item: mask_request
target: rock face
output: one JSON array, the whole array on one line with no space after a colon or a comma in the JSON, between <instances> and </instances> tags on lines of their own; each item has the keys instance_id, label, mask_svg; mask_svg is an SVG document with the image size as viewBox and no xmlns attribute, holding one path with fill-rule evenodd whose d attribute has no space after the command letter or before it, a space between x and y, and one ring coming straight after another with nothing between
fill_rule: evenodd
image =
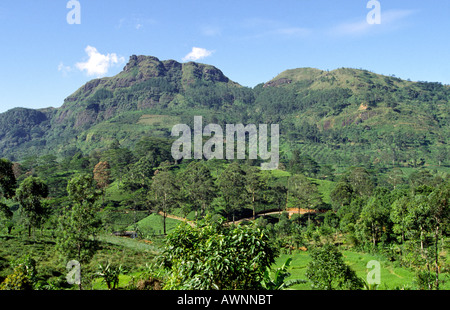
<instances>
[{"instance_id":1,"label":"rock face","mask_svg":"<svg viewBox=\"0 0 450 310\"><path fill-rule=\"evenodd\" d=\"M6 154L12 147L28 149L32 147L40 148L42 146L58 144L67 144L79 139L78 135L101 122L109 120L124 112L131 111L140 111L151 108L165 109L169 104L173 106L184 102L188 92L191 96L196 93L195 87L203 87L201 91L205 92L204 88L219 83L237 87L241 86L226 77L221 70L213 66L194 62L181 63L174 60L160 60L154 56L132 55L122 71L115 76L94 79L86 83L65 99L63 104L60 108L47 110L15 109L0 115L0 154Z\"/></svg>"},{"instance_id":2,"label":"rock face","mask_svg":"<svg viewBox=\"0 0 450 310\"><path fill-rule=\"evenodd\" d=\"M172 83L183 85L184 88L198 81L215 82L238 84L231 81L216 67L209 65L192 62L184 63L180 63L174 60L169 60L161 61L157 58L152 56L132 55L128 62L120 73L113 77L97 79L91 80L79 89L73 94L66 98L64 103L68 104L82 100L95 93L96 90L103 88L113 91L119 88L124 88L156 78L163 78Z\"/></svg>"},{"instance_id":3,"label":"rock face","mask_svg":"<svg viewBox=\"0 0 450 310\"><path fill-rule=\"evenodd\" d=\"M161 60L152 56L132 55L122 71L114 76L91 80L67 97L61 107L37 110L16 108L0 114L0 156L14 160L37 154L60 154L75 147L89 152L94 148L105 147L108 140L114 137L132 145L144 134L167 135L165 124L159 127L139 124L139 117L148 113L176 115L180 121L187 122L192 112L207 111L213 122L217 123L230 116L242 121L254 117L260 117L267 122L288 120L289 128L295 123L291 119L300 124L318 121L316 127L324 130L337 129L336 135L342 135L341 141L349 141L348 135L357 136L353 128L359 125L369 136L375 134L379 125L392 124L401 134L403 124L408 132L414 132L414 141L421 139L422 131L437 132L443 136L448 136L445 129L449 122L444 118L440 119L439 115L446 115L449 106L444 100L432 99L428 101L437 111L429 115L418 98L447 98L450 93L450 88L436 83L417 83L375 74L365 70L343 68L328 72L312 68L298 68L284 71L263 85L264 91L258 86L253 89L240 86L224 75L222 71L213 66L194 62L181 63L175 60ZM305 133L310 126L297 125ZM390 109L393 101L399 107L394 110ZM420 117L415 114L419 106L422 110Z\"/></svg>"},{"instance_id":4,"label":"rock face","mask_svg":"<svg viewBox=\"0 0 450 310\"><path fill-rule=\"evenodd\" d=\"M286 84L288 84L292 83L292 80L285 78L281 78L279 79L265 83L263 87L265 88L268 87L274 87Z\"/></svg>"},{"instance_id":5,"label":"rock face","mask_svg":"<svg viewBox=\"0 0 450 310\"><path fill-rule=\"evenodd\" d=\"M159 106L163 108L179 95L183 96L185 91L199 82L206 83L229 83L235 86L240 86L231 81L216 67L209 65L192 62L182 63L172 60L160 61L156 56L131 55L122 72L115 76L95 79L88 82L71 95L65 99L63 106L59 110L52 123L78 130L85 129L101 121L106 120L125 110L141 110Z\"/></svg>"}]
</instances>

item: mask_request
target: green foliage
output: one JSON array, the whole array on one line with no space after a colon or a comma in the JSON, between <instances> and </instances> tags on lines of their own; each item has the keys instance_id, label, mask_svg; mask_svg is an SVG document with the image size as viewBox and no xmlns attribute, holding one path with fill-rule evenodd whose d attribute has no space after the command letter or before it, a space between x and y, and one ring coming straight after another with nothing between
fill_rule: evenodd
<instances>
[{"instance_id":1,"label":"green foliage","mask_svg":"<svg viewBox=\"0 0 450 310\"><path fill-rule=\"evenodd\" d=\"M264 279L262 283L262 287L267 290L282 290L290 287L296 284L304 283L308 282L305 280L299 279L289 280L286 279L291 275L288 271L292 258L288 258L284 264L280 267L276 269L273 277L270 276L270 268L267 268L264 274Z\"/></svg>"},{"instance_id":2,"label":"green foliage","mask_svg":"<svg viewBox=\"0 0 450 310\"><path fill-rule=\"evenodd\" d=\"M297 174L289 178L288 184L288 188L289 194L293 201L294 201L294 205L298 208L311 209L317 209L318 205L322 203L322 194L318 191L317 184L311 181L305 176L301 174Z\"/></svg>"},{"instance_id":3,"label":"green foliage","mask_svg":"<svg viewBox=\"0 0 450 310\"><path fill-rule=\"evenodd\" d=\"M205 121L223 125L229 123L279 123L287 143L285 147L287 153L300 148L303 157L311 163L339 165L420 167L426 164L446 167L448 125L448 99L450 95L449 87L436 83L403 81L399 79L375 74L368 71L342 68L329 72L308 68L288 70L271 81L259 85L252 89L240 86L226 78L220 70L211 66L193 63L182 64L171 61L160 61L153 57L142 57L140 61L113 77L90 81L69 97L61 108L36 110L24 109L14 109L2 114L0 118L0 156L10 156L10 160L21 160L28 155L53 154L59 157L75 146L86 152L106 147L109 141L119 139L125 148L132 148L141 138L149 136L167 138L170 134L169 129L139 122L142 115L149 114L161 114L177 118L183 123L191 124L193 115L202 115ZM310 176L307 171L299 171Z\"/></svg>"},{"instance_id":4,"label":"green foliage","mask_svg":"<svg viewBox=\"0 0 450 310\"><path fill-rule=\"evenodd\" d=\"M47 214L45 207L42 204L40 200L47 197L49 192L47 184L40 179L35 177L30 176L22 182L17 190L15 199L19 202L20 208L20 213L24 220L26 226L28 226L28 235L30 236L32 226L33 227L39 227Z\"/></svg>"},{"instance_id":5,"label":"green foliage","mask_svg":"<svg viewBox=\"0 0 450 310\"><path fill-rule=\"evenodd\" d=\"M169 171L163 170L157 172L153 179L150 190L148 193L148 198L149 202L153 207L157 211L161 211L163 214L163 233L166 234L166 219L167 213L171 211L175 205L179 202L180 198L179 188L178 182L176 182L175 175Z\"/></svg>"},{"instance_id":6,"label":"green foliage","mask_svg":"<svg viewBox=\"0 0 450 310\"><path fill-rule=\"evenodd\" d=\"M233 162L222 172L218 178L218 187L221 193L225 203L225 212L231 216L234 222L236 212L239 212L245 206L249 199L248 194L245 188L246 184L246 172L242 168L238 162Z\"/></svg>"},{"instance_id":7,"label":"green foliage","mask_svg":"<svg viewBox=\"0 0 450 310\"><path fill-rule=\"evenodd\" d=\"M107 265L99 264L98 266L98 270L97 275L101 276L102 277L104 282L107 286L108 290L112 290L116 289L119 283L119 275L125 272L122 266L118 266L112 265L108 262Z\"/></svg>"},{"instance_id":8,"label":"green foliage","mask_svg":"<svg viewBox=\"0 0 450 310\"><path fill-rule=\"evenodd\" d=\"M360 229L360 233L367 239L372 241L373 246L375 247L377 242L381 240L387 240L391 227L390 216L392 199L389 191L384 188L377 188L373 196L371 196L366 204L361 211L360 218L356 225Z\"/></svg>"},{"instance_id":9,"label":"green foliage","mask_svg":"<svg viewBox=\"0 0 450 310\"><path fill-rule=\"evenodd\" d=\"M342 207L350 204L353 198L354 199L355 197L354 192L352 187L348 182L342 181L336 184L333 190L330 195L331 200L335 210L340 210L338 209Z\"/></svg>"},{"instance_id":10,"label":"green foliage","mask_svg":"<svg viewBox=\"0 0 450 310\"><path fill-rule=\"evenodd\" d=\"M33 290L36 284L37 276L36 265L36 261L28 255L13 262L12 266L14 269L13 273L7 276L5 280L0 284L0 290Z\"/></svg>"},{"instance_id":11,"label":"green foliage","mask_svg":"<svg viewBox=\"0 0 450 310\"><path fill-rule=\"evenodd\" d=\"M312 260L307 267L306 275L311 282L313 287L317 289L328 290L334 290L338 289L349 290L355 290L362 289L364 285L362 280L358 278L355 272L343 261L342 254L337 250L335 246L326 243L323 247L312 250L311 255Z\"/></svg>"},{"instance_id":12,"label":"green foliage","mask_svg":"<svg viewBox=\"0 0 450 310\"><path fill-rule=\"evenodd\" d=\"M71 207L67 207L59 219L59 232L56 247L62 256L70 260L75 259L82 263L90 260L96 251L97 243L93 238L98 230L100 223L97 217L98 207L95 203L101 193L96 188L92 175L77 175L68 184L68 193L72 203Z\"/></svg>"},{"instance_id":13,"label":"green foliage","mask_svg":"<svg viewBox=\"0 0 450 310\"><path fill-rule=\"evenodd\" d=\"M20 265L15 268L13 273L8 276L0 285L0 290L32 290L32 285L29 280L27 276L26 268L24 266Z\"/></svg>"},{"instance_id":14,"label":"green foliage","mask_svg":"<svg viewBox=\"0 0 450 310\"><path fill-rule=\"evenodd\" d=\"M263 229L254 225L223 226L223 221L213 223L208 221L193 227L187 224L180 224L167 238L167 248L163 254L163 264L170 272L166 285L166 289L218 289L223 290L260 289L267 267L273 265L277 252L270 242L267 232Z\"/></svg>"},{"instance_id":15,"label":"green foliage","mask_svg":"<svg viewBox=\"0 0 450 310\"><path fill-rule=\"evenodd\" d=\"M92 174L80 174L75 176L71 179L67 185L68 196L71 200L77 204L81 205L85 204L87 205L91 205L97 200L101 193L97 188Z\"/></svg>"},{"instance_id":16,"label":"green foliage","mask_svg":"<svg viewBox=\"0 0 450 310\"><path fill-rule=\"evenodd\" d=\"M203 216L215 197L216 197L216 189L215 180L212 176L210 170L202 160L197 162L191 162L181 175L183 194L185 199L191 206L190 210L194 210L196 213L200 211L200 216Z\"/></svg>"},{"instance_id":17,"label":"green foliage","mask_svg":"<svg viewBox=\"0 0 450 310\"><path fill-rule=\"evenodd\" d=\"M0 158L0 198L4 197L8 199L13 197L14 196L14 192L16 185L16 179L12 168L13 164L8 160L6 159Z\"/></svg>"},{"instance_id":18,"label":"green foliage","mask_svg":"<svg viewBox=\"0 0 450 310\"><path fill-rule=\"evenodd\" d=\"M439 83L411 82L375 74L368 71L343 68L327 72L309 68L286 71L271 81L251 89L232 82L215 67L193 63L180 64L174 61L160 61L153 57L134 56L121 74L114 77L93 80L68 97L61 109L14 109L0 115L0 155L9 158L0 160L0 222L9 234L1 237L5 243L21 236L20 212L29 228L41 227L41 235L52 235L45 247L56 247L65 258L89 262L98 248L98 234L102 231L99 216L108 221L103 231L139 229L141 237L159 241L157 234L175 229L178 219L165 220L173 214L191 219L209 214L227 216L229 221L257 218L257 227L265 228L270 239L289 252L301 246L309 249L326 241L388 257L393 263L414 269L419 287L438 288L448 270L446 240L448 236L448 152L450 88ZM205 123L224 125L228 123L279 123L281 130L280 170L267 173L259 171L256 161L172 161L170 127L177 122L192 125L194 115L202 115ZM190 232L187 226L177 232L209 247L202 250L192 244L178 253L189 255L193 262L185 265L173 258L183 272L170 269L171 277L168 287L257 287L286 288L289 268L288 263L268 276L268 268L249 270L231 262L231 254L251 262L244 254L219 247L218 243L235 245L232 231L247 238L254 235L234 227L217 227L212 224L204 224ZM96 172L96 179L91 174L100 162L109 162L111 175ZM311 211L307 216L280 212L289 207L305 208ZM128 245L135 240L103 235L102 240ZM241 273L256 272L259 285L246 283ZM232 267L235 278L226 280L222 273ZM149 244L132 245L136 251L148 250ZM105 194L102 206L97 201L101 194L98 185L102 185ZM22 242L24 250L32 243L29 239ZM155 214L148 216L148 212L161 211L163 215ZM23 278L17 270L17 284ZM9 250L16 255L22 248ZM247 245L260 249L250 240ZM210 268L204 275L201 268ZM216 258L212 253L223 253Z\"/></svg>"}]
</instances>

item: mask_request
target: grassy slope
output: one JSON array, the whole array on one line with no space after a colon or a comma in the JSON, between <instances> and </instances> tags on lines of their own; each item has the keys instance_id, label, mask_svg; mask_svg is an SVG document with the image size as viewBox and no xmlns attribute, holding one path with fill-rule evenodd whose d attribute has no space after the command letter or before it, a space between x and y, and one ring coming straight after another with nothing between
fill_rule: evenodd
<instances>
[{"instance_id":1,"label":"grassy slope","mask_svg":"<svg viewBox=\"0 0 450 310\"><path fill-rule=\"evenodd\" d=\"M402 267L397 267L391 262L387 261L383 258L374 255L345 250L346 251L342 251L345 263L351 267L357 274L361 278L366 280L367 274L369 270L366 267L367 263L372 260L378 260L381 264L381 285L377 288L382 290L405 289L416 289L415 283L415 276L414 272ZM289 268L291 275L288 279L306 279L305 273L310 259L308 252L296 252L292 254L283 254L279 256L275 264L276 268L281 266L289 256L293 259ZM310 283L303 284L296 284L289 289L303 290L307 290L311 289ZM441 284L441 289L446 290L450 289L450 284L447 280L447 283Z\"/></svg>"},{"instance_id":2,"label":"grassy slope","mask_svg":"<svg viewBox=\"0 0 450 310\"><path fill-rule=\"evenodd\" d=\"M149 236L154 235L152 234L161 235L163 232L163 216L156 214L152 214L143 219L137 223L138 229L143 233L144 237L148 235ZM166 218L166 229L167 233L174 229L181 222L170 218ZM129 229L132 230L134 226L130 226Z\"/></svg>"}]
</instances>

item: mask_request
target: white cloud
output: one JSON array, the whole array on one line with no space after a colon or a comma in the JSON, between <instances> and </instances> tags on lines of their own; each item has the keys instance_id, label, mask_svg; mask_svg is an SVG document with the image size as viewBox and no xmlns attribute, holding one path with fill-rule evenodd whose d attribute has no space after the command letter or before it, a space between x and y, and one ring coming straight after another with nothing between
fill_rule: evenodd
<instances>
[{"instance_id":1,"label":"white cloud","mask_svg":"<svg viewBox=\"0 0 450 310\"><path fill-rule=\"evenodd\" d=\"M196 61L207 57L211 55L214 51L210 51L206 49L197 47L193 47L191 52L186 55L182 60L185 61Z\"/></svg>"},{"instance_id":2,"label":"white cloud","mask_svg":"<svg viewBox=\"0 0 450 310\"><path fill-rule=\"evenodd\" d=\"M390 10L383 13L381 10L382 22L383 24L383 21L389 24L398 21L415 13L417 11L413 10Z\"/></svg>"},{"instance_id":3,"label":"white cloud","mask_svg":"<svg viewBox=\"0 0 450 310\"><path fill-rule=\"evenodd\" d=\"M67 76L69 72L73 71L71 70L73 69L69 66L64 65L63 62L59 62L61 63L58 66L58 71L62 72L63 76Z\"/></svg>"},{"instance_id":4,"label":"white cloud","mask_svg":"<svg viewBox=\"0 0 450 310\"><path fill-rule=\"evenodd\" d=\"M104 55L98 52L96 48L91 46L87 46L85 50L89 58L84 62L79 62L75 64L75 67L81 71L85 71L88 76L94 76L101 77L106 75L111 66L122 63L126 60L122 57L118 57L115 53L109 54Z\"/></svg>"}]
</instances>

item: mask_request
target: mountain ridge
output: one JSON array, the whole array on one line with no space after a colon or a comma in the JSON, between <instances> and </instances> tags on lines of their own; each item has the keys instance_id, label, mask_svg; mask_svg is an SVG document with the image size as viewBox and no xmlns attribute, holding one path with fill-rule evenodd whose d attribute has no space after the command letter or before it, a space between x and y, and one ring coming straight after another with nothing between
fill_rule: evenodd
<instances>
[{"instance_id":1,"label":"mountain ridge","mask_svg":"<svg viewBox=\"0 0 450 310\"><path fill-rule=\"evenodd\" d=\"M281 123L284 141L290 141L288 149L305 147L346 148L356 145L363 149L366 140L375 142L383 138L382 134L393 136L398 140L411 139L420 144L419 138L434 148L423 152L434 153L436 145L448 145L449 117L450 87L440 83L407 81L391 76L386 76L361 69L343 68L327 71L308 67L285 70L271 80L251 88L245 87L231 80L219 69L211 65L194 62L181 63L174 60L160 60L155 56L132 55L122 71L115 76L96 79L87 82L67 97L59 108L30 109L16 108L0 114L0 157L7 157L13 160L20 160L28 156L45 153L62 154L69 148L76 148L86 152L105 147L109 141L116 139L129 147L144 135L156 135L167 139L170 135L170 126L174 121L189 123L195 114L203 115L205 122L230 123ZM412 149L414 143L409 140L403 144ZM387 141L378 148L391 147ZM407 131L411 138L399 137Z\"/></svg>"}]
</instances>

